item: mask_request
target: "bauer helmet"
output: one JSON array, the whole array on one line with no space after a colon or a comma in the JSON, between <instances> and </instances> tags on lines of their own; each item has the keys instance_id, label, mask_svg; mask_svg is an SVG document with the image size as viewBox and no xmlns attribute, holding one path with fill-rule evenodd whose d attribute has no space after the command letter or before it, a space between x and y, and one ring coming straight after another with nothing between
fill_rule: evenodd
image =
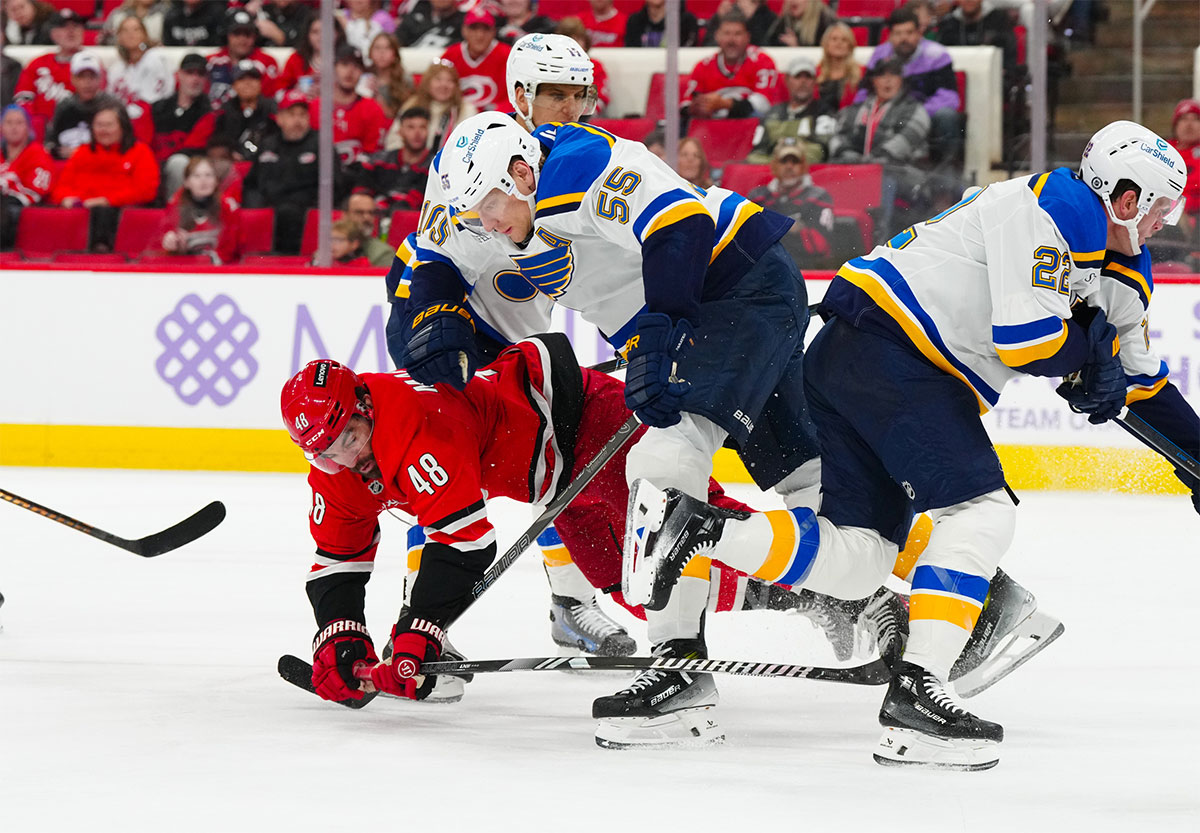
<instances>
[{"instance_id":1,"label":"bauer helmet","mask_svg":"<svg viewBox=\"0 0 1200 833\"><path fill-rule=\"evenodd\" d=\"M321 456L332 447L349 424L351 418L356 412L371 420L374 414L360 401L357 391L359 387L365 387L360 379L352 370L332 360L317 360L309 363L283 386L281 397L281 413L290 437L314 466L329 473L340 471L342 466Z\"/></svg>"},{"instance_id":2,"label":"bauer helmet","mask_svg":"<svg viewBox=\"0 0 1200 833\"><path fill-rule=\"evenodd\" d=\"M437 169L446 200L461 222L471 223L473 211L494 188L510 195L516 191L516 182L508 172L512 157L520 157L538 172L542 153L541 144L509 116L493 112L485 112L464 120L449 135L441 152ZM535 198L529 194L528 200L533 208Z\"/></svg>"},{"instance_id":3,"label":"bauer helmet","mask_svg":"<svg viewBox=\"0 0 1200 833\"><path fill-rule=\"evenodd\" d=\"M1112 221L1128 230L1135 255L1141 251L1137 225L1154 208L1162 208L1164 224L1175 225L1183 209L1183 189L1186 178L1185 162L1179 152L1151 130L1132 121L1115 121L1094 134L1086 147L1081 160L1080 176L1101 199ZM1118 220L1111 202L1111 194L1121 179L1128 179L1140 188L1137 216L1129 220Z\"/></svg>"},{"instance_id":4,"label":"bauer helmet","mask_svg":"<svg viewBox=\"0 0 1200 833\"><path fill-rule=\"evenodd\" d=\"M540 84L580 85L587 87L587 100L580 117L594 114L597 97L594 82L594 64L583 49L574 39L565 35L553 34L528 34L515 41L507 61L506 78L509 98L518 116L531 132L535 126L532 119L532 104ZM516 101L515 90L518 85L524 89L528 112L522 111Z\"/></svg>"}]
</instances>

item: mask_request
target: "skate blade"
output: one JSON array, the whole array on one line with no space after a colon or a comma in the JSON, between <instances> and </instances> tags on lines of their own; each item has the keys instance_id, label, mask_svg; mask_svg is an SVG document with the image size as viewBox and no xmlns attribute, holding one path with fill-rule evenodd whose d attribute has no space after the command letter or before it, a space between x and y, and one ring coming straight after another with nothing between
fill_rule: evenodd
<instances>
[{"instance_id":1,"label":"skate blade","mask_svg":"<svg viewBox=\"0 0 1200 833\"><path fill-rule=\"evenodd\" d=\"M666 514L667 494L643 480L637 480L630 498L622 564L622 590L627 602L632 605L645 605L651 601L655 580L655 572L644 558L647 554L646 542L649 535L661 529Z\"/></svg>"},{"instance_id":2,"label":"skate blade","mask_svg":"<svg viewBox=\"0 0 1200 833\"><path fill-rule=\"evenodd\" d=\"M655 717L604 718L598 721L595 737L596 745L606 749L663 749L700 748L724 743L725 736L713 713L713 705L682 710Z\"/></svg>"},{"instance_id":3,"label":"skate blade","mask_svg":"<svg viewBox=\"0 0 1200 833\"><path fill-rule=\"evenodd\" d=\"M1062 622L1047 614L1037 610L1009 635L999 650L977 667L952 683L960 698L969 698L977 695L1010 674L1038 654L1064 633L1065 627Z\"/></svg>"},{"instance_id":4,"label":"skate blade","mask_svg":"<svg viewBox=\"0 0 1200 833\"><path fill-rule=\"evenodd\" d=\"M981 771L995 767L999 760L999 744L993 741L940 738L911 730L886 727L873 756L876 762L884 766L918 766L929 768L969 771Z\"/></svg>"}]
</instances>

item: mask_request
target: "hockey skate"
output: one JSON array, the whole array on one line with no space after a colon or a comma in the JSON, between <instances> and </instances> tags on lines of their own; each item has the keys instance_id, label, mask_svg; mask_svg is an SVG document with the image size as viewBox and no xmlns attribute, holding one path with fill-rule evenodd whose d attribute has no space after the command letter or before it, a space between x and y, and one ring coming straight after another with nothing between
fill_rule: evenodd
<instances>
[{"instance_id":1,"label":"hockey skate","mask_svg":"<svg viewBox=\"0 0 1200 833\"><path fill-rule=\"evenodd\" d=\"M854 608L855 602L848 602L804 589L794 591L782 586L751 579L747 586L743 610L770 610L802 615L822 631L839 662L848 661L855 653L858 610Z\"/></svg>"},{"instance_id":2,"label":"hockey skate","mask_svg":"<svg viewBox=\"0 0 1200 833\"><path fill-rule=\"evenodd\" d=\"M1061 621L1037 609L1036 597L998 568L993 579L979 619L966 646L951 670L950 677L960 697L973 697L1008 675L1044 649L1065 631Z\"/></svg>"},{"instance_id":3,"label":"hockey skate","mask_svg":"<svg viewBox=\"0 0 1200 833\"><path fill-rule=\"evenodd\" d=\"M906 597L882 586L874 595L865 600L855 603L858 613L855 623L855 653L865 656L876 650L888 668L894 670L900 662L908 636L908 609Z\"/></svg>"},{"instance_id":4,"label":"hockey skate","mask_svg":"<svg viewBox=\"0 0 1200 833\"><path fill-rule=\"evenodd\" d=\"M627 631L603 612L595 595L587 602L564 596L552 595L550 614L552 640L562 649L559 653L565 656L577 655L581 653L612 657L631 656L637 651L637 644Z\"/></svg>"},{"instance_id":5,"label":"hockey skate","mask_svg":"<svg viewBox=\"0 0 1200 833\"><path fill-rule=\"evenodd\" d=\"M634 481L631 493L623 562L623 590L627 603L644 605L648 610L661 611L666 605L673 588L691 558L713 547L720 538L726 519L747 519L750 513L713 507L674 489L660 490L645 480Z\"/></svg>"},{"instance_id":6,"label":"hockey skate","mask_svg":"<svg viewBox=\"0 0 1200 833\"><path fill-rule=\"evenodd\" d=\"M879 715L884 731L874 754L876 763L889 766L910 765L971 771L989 769L999 762L999 745L1003 740L1003 728L998 724L983 720L964 710L947 690L947 685L923 668L908 662L900 662L895 671Z\"/></svg>"},{"instance_id":7,"label":"hockey skate","mask_svg":"<svg viewBox=\"0 0 1200 833\"><path fill-rule=\"evenodd\" d=\"M639 673L630 686L612 695L596 699L593 704L593 717L599 720L595 737L597 745L610 749L684 747L724 742L724 735L715 718L714 709L720 699L711 675L649 669ZM654 646L652 656L676 658L704 658L707 652L702 641L694 639L677 639Z\"/></svg>"}]
</instances>

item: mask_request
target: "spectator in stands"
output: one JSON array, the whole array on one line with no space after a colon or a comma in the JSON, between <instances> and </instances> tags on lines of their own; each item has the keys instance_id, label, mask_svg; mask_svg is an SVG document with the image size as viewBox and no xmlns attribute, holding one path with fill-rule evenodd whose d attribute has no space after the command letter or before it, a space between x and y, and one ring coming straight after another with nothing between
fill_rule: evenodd
<instances>
[{"instance_id":1,"label":"spectator in stands","mask_svg":"<svg viewBox=\"0 0 1200 833\"><path fill-rule=\"evenodd\" d=\"M937 38L944 46L994 46L1001 49L1003 65L1006 76L1011 76L1017 65L1017 38L1008 11L988 6L981 0L959 0L952 12L937 22Z\"/></svg>"},{"instance_id":2,"label":"spectator in stands","mask_svg":"<svg viewBox=\"0 0 1200 833\"><path fill-rule=\"evenodd\" d=\"M283 91L296 90L310 98L315 98L319 93L320 72L322 64L320 53L321 30L322 24L319 17L313 16L308 21L307 27L300 39L296 41L295 50L285 63L279 78L279 89ZM340 19L335 17L334 55L345 43L345 37L340 24Z\"/></svg>"},{"instance_id":3,"label":"spectator in stands","mask_svg":"<svg viewBox=\"0 0 1200 833\"><path fill-rule=\"evenodd\" d=\"M53 165L49 155L33 134L29 113L18 105L8 105L0 114L0 250L10 250L14 244L21 211L25 207L42 202L50 191Z\"/></svg>"},{"instance_id":4,"label":"spectator in stands","mask_svg":"<svg viewBox=\"0 0 1200 833\"><path fill-rule=\"evenodd\" d=\"M382 147L384 135L389 125L389 121L378 103L359 94L357 89L364 72L364 60L358 49L348 42L337 51L334 68L335 72L333 102L333 140L336 152L342 164L347 164L361 155L374 153Z\"/></svg>"},{"instance_id":5,"label":"spectator in stands","mask_svg":"<svg viewBox=\"0 0 1200 833\"><path fill-rule=\"evenodd\" d=\"M593 65L593 85L596 91L597 103L593 115L602 115L611 99L608 84L607 71L601 62L591 55L592 42L589 34L580 17L568 16L561 20L556 28L555 33L571 37L589 56Z\"/></svg>"},{"instance_id":6,"label":"spectator in stands","mask_svg":"<svg viewBox=\"0 0 1200 833\"><path fill-rule=\"evenodd\" d=\"M235 165L233 157L233 143L231 139L220 134L213 134L209 138L202 155L212 163L219 182L218 189L228 198L232 199L240 205L243 201L243 177Z\"/></svg>"},{"instance_id":7,"label":"spectator in stands","mask_svg":"<svg viewBox=\"0 0 1200 833\"><path fill-rule=\"evenodd\" d=\"M436 48L443 49L460 40L464 13L458 11L455 0L420 0L406 13L395 33L403 47Z\"/></svg>"},{"instance_id":8,"label":"spectator in stands","mask_svg":"<svg viewBox=\"0 0 1200 833\"><path fill-rule=\"evenodd\" d=\"M191 156L184 148L187 139L200 120L213 111L205 91L207 84L205 59L197 53L189 53L183 57L175 76L176 84L175 95L152 104L151 113L155 129L152 145L156 159L162 165L164 193L172 194L182 186L185 170ZM202 148L192 148L192 154L199 153Z\"/></svg>"},{"instance_id":9,"label":"spectator in stands","mask_svg":"<svg viewBox=\"0 0 1200 833\"><path fill-rule=\"evenodd\" d=\"M348 170L348 178L356 187L376 193L377 208L383 216L389 216L392 211L400 209L419 210L422 205L423 197L435 149L428 146L430 114L428 110L418 107L413 107L402 112L395 123L400 144L397 148L380 152L355 162Z\"/></svg>"},{"instance_id":10,"label":"spectator in stands","mask_svg":"<svg viewBox=\"0 0 1200 833\"><path fill-rule=\"evenodd\" d=\"M439 60L456 67L464 100L474 106L477 111L498 110L508 111L510 107L505 90L507 61L511 48L496 38L496 23L491 13L477 6L465 15L462 32L463 40L448 47Z\"/></svg>"},{"instance_id":11,"label":"spectator in stands","mask_svg":"<svg viewBox=\"0 0 1200 833\"><path fill-rule=\"evenodd\" d=\"M278 87L279 69L274 59L256 46L258 33L254 17L243 8L232 8L226 14L226 45L208 58L208 71L210 83L209 96L216 105L222 104L231 96L234 68L243 61L250 60L258 65L262 78L263 95L273 96Z\"/></svg>"},{"instance_id":12,"label":"spectator in stands","mask_svg":"<svg viewBox=\"0 0 1200 833\"><path fill-rule=\"evenodd\" d=\"M755 141L755 148L746 160L750 163L760 164L770 161L781 139L788 137L796 139L799 147L805 151L807 162L823 162L827 154L828 144L836 128L836 102L818 98L816 92L816 66L810 58L798 57L789 64L785 79L789 94L789 100L772 107L764 116Z\"/></svg>"},{"instance_id":13,"label":"spectator in stands","mask_svg":"<svg viewBox=\"0 0 1200 833\"><path fill-rule=\"evenodd\" d=\"M82 206L91 209L90 229L90 249L99 252L111 251L120 207L150 203L156 199L160 180L159 169L149 146L136 138L126 109L117 99L107 96L92 115L90 129L91 140L77 149L71 156L52 191L52 201L65 207Z\"/></svg>"},{"instance_id":14,"label":"spectator in stands","mask_svg":"<svg viewBox=\"0 0 1200 833\"><path fill-rule=\"evenodd\" d=\"M865 70L853 57L857 42L852 29L845 23L838 21L828 27L821 39L822 54L817 67L818 98L836 103L838 110L852 104Z\"/></svg>"},{"instance_id":15,"label":"spectator in stands","mask_svg":"<svg viewBox=\"0 0 1200 833\"><path fill-rule=\"evenodd\" d=\"M378 0L345 0L341 15L347 41L366 56L369 52L371 44L378 34L394 32L397 22L389 13L381 9Z\"/></svg>"},{"instance_id":16,"label":"spectator in stands","mask_svg":"<svg viewBox=\"0 0 1200 833\"><path fill-rule=\"evenodd\" d=\"M831 245L834 224L833 199L826 190L815 185L809 173L809 165L805 148L795 138L787 137L778 140L771 157L771 170L773 178L768 184L755 188L747 195L750 200L763 207L792 218L795 222L781 241L788 252L802 269L827 268L835 266Z\"/></svg>"},{"instance_id":17,"label":"spectator in stands","mask_svg":"<svg viewBox=\"0 0 1200 833\"><path fill-rule=\"evenodd\" d=\"M642 8L628 17L625 30L624 47L657 47L665 45L666 0L646 0ZM696 16L686 10L682 1L679 5L679 46L696 46L699 42L699 24Z\"/></svg>"},{"instance_id":18,"label":"spectator in stands","mask_svg":"<svg viewBox=\"0 0 1200 833\"><path fill-rule=\"evenodd\" d=\"M747 18L735 9L719 19L715 33L718 50L717 54L698 63L692 72L683 106L686 113L693 118L729 118L762 117L772 105L786 98L775 65L770 57L751 44Z\"/></svg>"},{"instance_id":19,"label":"spectator in stands","mask_svg":"<svg viewBox=\"0 0 1200 833\"><path fill-rule=\"evenodd\" d=\"M499 39L510 46L517 40L527 34L545 33L554 33L556 24L552 18L535 13L533 0L501 0L500 5L504 18L498 32Z\"/></svg>"},{"instance_id":20,"label":"spectator in stands","mask_svg":"<svg viewBox=\"0 0 1200 833\"><path fill-rule=\"evenodd\" d=\"M904 5L916 14L919 29L923 38L927 38L940 42L939 31L939 16L948 15L954 4L943 0L939 0L939 5L944 7L941 14L935 6L933 0L909 0Z\"/></svg>"},{"instance_id":21,"label":"spectator in stands","mask_svg":"<svg viewBox=\"0 0 1200 833\"><path fill-rule=\"evenodd\" d=\"M108 68L107 85L108 91L125 102L142 101L150 104L170 96L174 91L174 75L161 50L151 46L143 20L130 14L119 24L116 35L117 60Z\"/></svg>"},{"instance_id":22,"label":"spectator in stands","mask_svg":"<svg viewBox=\"0 0 1200 833\"><path fill-rule=\"evenodd\" d=\"M353 219L343 218L334 222L330 228L330 247L331 263L335 266L368 267L373 265L363 253L363 247L367 237L360 226ZM315 265L316 257L315 253L311 262Z\"/></svg>"},{"instance_id":23,"label":"spectator in stands","mask_svg":"<svg viewBox=\"0 0 1200 833\"><path fill-rule=\"evenodd\" d=\"M360 82L360 91L374 99L381 107L389 122L396 117L400 106L412 93L412 86L401 59L399 42L393 34L379 33L371 43L369 54L371 70Z\"/></svg>"},{"instance_id":24,"label":"spectator in stands","mask_svg":"<svg viewBox=\"0 0 1200 833\"><path fill-rule=\"evenodd\" d=\"M2 21L6 43L24 45L48 45L52 43L50 32L50 19L55 13L55 7L41 0L4 0Z\"/></svg>"},{"instance_id":25,"label":"spectator in stands","mask_svg":"<svg viewBox=\"0 0 1200 833\"><path fill-rule=\"evenodd\" d=\"M187 164L182 187L169 200L160 238L162 251L169 254L209 256L216 265L233 262L237 257L238 219L238 203L221 192L214 164L204 156L195 156Z\"/></svg>"},{"instance_id":26,"label":"spectator in stands","mask_svg":"<svg viewBox=\"0 0 1200 833\"><path fill-rule=\"evenodd\" d=\"M83 21L69 8L55 13L49 20L50 35L57 48L54 52L44 54L32 59L16 79L15 100L31 113L35 136L42 136L58 102L68 98L74 91L70 66L72 57L81 51L84 32Z\"/></svg>"},{"instance_id":27,"label":"spectator in stands","mask_svg":"<svg viewBox=\"0 0 1200 833\"><path fill-rule=\"evenodd\" d=\"M642 138L641 142L649 151L662 160L666 161L666 151L665 132L660 128L656 128Z\"/></svg>"},{"instance_id":28,"label":"spectator in stands","mask_svg":"<svg viewBox=\"0 0 1200 833\"><path fill-rule=\"evenodd\" d=\"M395 253L394 249L376 235L377 222L380 214L376 199L369 190L356 188L347 198L343 218L358 226L364 237L361 247L361 253L370 265L383 267L390 266Z\"/></svg>"},{"instance_id":29,"label":"spectator in stands","mask_svg":"<svg viewBox=\"0 0 1200 833\"><path fill-rule=\"evenodd\" d=\"M701 143L693 137L685 137L679 142L676 168L677 172L681 177L697 187L706 189L713 185L712 169L705 151Z\"/></svg>"},{"instance_id":30,"label":"spectator in stands","mask_svg":"<svg viewBox=\"0 0 1200 833\"><path fill-rule=\"evenodd\" d=\"M764 0L724 0L718 6L713 20L709 20L705 45L719 45L714 24L717 20L724 20L732 11L741 14L745 19L750 38L750 43L756 46L764 46L768 44L768 33L776 19L776 15L772 13Z\"/></svg>"},{"instance_id":31,"label":"spectator in stands","mask_svg":"<svg viewBox=\"0 0 1200 833\"><path fill-rule=\"evenodd\" d=\"M960 163L963 145L963 119L958 110L960 102L954 70L946 47L936 42L922 38L916 14L909 8L899 8L888 17L890 29L888 40L876 47L868 63L868 70L888 58L897 58L902 64L907 94L922 103L930 119L929 155L935 165L953 166ZM861 103L869 96L865 82L856 94L855 103Z\"/></svg>"},{"instance_id":32,"label":"spectator in stands","mask_svg":"<svg viewBox=\"0 0 1200 833\"><path fill-rule=\"evenodd\" d=\"M401 107L402 112L414 108L424 109L430 113L427 147L435 150L440 148L444 140L459 122L476 114L475 108L463 100L463 95L456 70L451 66L438 63L430 65L423 75L416 92ZM403 145L398 122L394 122L386 134L384 147L388 150L397 149Z\"/></svg>"},{"instance_id":33,"label":"spectator in stands","mask_svg":"<svg viewBox=\"0 0 1200 833\"><path fill-rule=\"evenodd\" d=\"M99 60L92 52L76 52L70 61L71 83L75 93L59 101L45 133L44 144L53 157L66 160L79 146L91 141L89 125L93 114L104 99L116 100L102 92L102 68Z\"/></svg>"},{"instance_id":34,"label":"spectator in stands","mask_svg":"<svg viewBox=\"0 0 1200 833\"><path fill-rule=\"evenodd\" d=\"M310 100L297 91L290 91L283 96L275 119L280 130L264 139L261 152L247 175L244 185L244 206L249 207L271 207L276 212L274 247L280 254L298 254L307 211L317 206L318 198L319 145L317 133L311 129ZM334 165L334 200L340 199L344 181L340 165Z\"/></svg>"},{"instance_id":35,"label":"spectator in stands","mask_svg":"<svg viewBox=\"0 0 1200 833\"><path fill-rule=\"evenodd\" d=\"M819 44L826 29L837 20L836 14L820 0L784 0L781 14L774 22L766 34L767 45L776 46L815 46Z\"/></svg>"},{"instance_id":36,"label":"spectator in stands","mask_svg":"<svg viewBox=\"0 0 1200 833\"><path fill-rule=\"evenodd\" d=\"M213 47L221 45L225 19L224 5L206 0L173 0L164 18L162 41L164 46Z\"/></svg>"},{"instance_id":37,"label":"spectator in stands","mask_svg":"<svg viewBox=\"0 0 1200 833\"><path fill-rule=\"evenodd\" d=\"M161 0L125 0L122 4L111 12L104 23L100 37L100 43L113 44L118 42L117 34L122 22L131 17L141 20L147 33L150 41L157 44L162 42L163 30L167 9L167 4Z\"/></svg>"},{"instance_id":38,"label":"spectator in stands","mask_svg":"<svg viewBox=\"0 0 1200 833\"><path fill-rule=\"evenodd\" d=\"M191 131L184 144L185 150L195 153L207 148L213 135L222 137L231 148L233 161L253 161L258 157L266 138L278 132L274 120L276 109L275 101L264 94L262 72L257 62L247 59L239 63L234 71L232 86L233 95L215 111L202 118Z\"/></svg>"},{"instance_id":39,"label":"spectator in stands","mask_svg":"<svg viewBox=\"0 0 1200 833\"><path fill-rule=\"evenodd\" d=\"M0 108L8 106L14 100L17 82L23 70L20 62L4 53L4 27L0 25Z\"/></svg>"},{"instance_id":40,"label":"spectator in stands","mask_svg":"<svg viewBox=\"0 0 1200 833\"><path fill-rule=\"evenodd\" d=\"M310 21L316 14L316 10L305 0L252 0L244 5L246 10L255 17L255 24L259 34L267 46L294 47L307 30Z\"/></svg>"},{"instance_id":41,"label":"spectator in stands","mask_svg":"<svg viewBox=\"0 0 1200 833\"><path fill-rule=\"evenodd\" d=\"M589 0L590 10L582 12L579 16L587 32L592 45L597 48L624 46L627 19L625 14L616 8L613 0Z\"/></svg>"},{"instance_id":42,"label":"spectator in stands","mask_svg":"<svg viewBox=\"0 0 1200 833\"><path fill-rule=\"evenodd\" d=\"M1175 106L1172 122L1172 137L1168 142L1177 149L1184 159L1187 171L1184 193L1185 199L1185 213L1193 225L1200 219L1200 101L1193 99L1183 99Z\"/></svg>"}]
</instances>

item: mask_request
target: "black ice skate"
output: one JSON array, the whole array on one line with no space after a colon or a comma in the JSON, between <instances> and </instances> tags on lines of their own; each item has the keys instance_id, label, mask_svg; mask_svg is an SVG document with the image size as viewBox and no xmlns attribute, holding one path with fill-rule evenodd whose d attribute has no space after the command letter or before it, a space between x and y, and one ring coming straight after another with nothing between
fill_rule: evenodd
<instances>
[{"instance_id":1,"label":"black ice skate","mask_svg":"<svg viewBox=\"0 0 1200 833\"><path fill-rule=\"evenodd\" d=\"M943 682L923 668L908 662L901 662L895 670L879 715L884 731L873 758L882 765L910 765L974 771L991 768L998 763L998 747L1003 739L1003 728L998 724L983 720L968 712L955 701Z\"/></svg>"},{"instance_id":2,"label":"black ice skate","mask_svg":"<svg viewBox=\"0 0 1200 833\"><path fill-rule=\"evenodd\" d=\"M567 656L571 652L613 657L630 656L637 651L637 643L624 628L607 616L599 606L595 595L587 602L564 596L552 595L550 614L552 640L566 651L559 651Z\"/></svg>"},{"instance_id":3,"label":"black ice skate","mask_svg":"<svg viewBox=\"0 0 1200 833\"><path fill-rule=\"evenodd\" d=\"M720 539L725 520L749 518L749 512L719 509L673 489L660 490L645 480L634 481L631 492L623 564L623 590L627 603L644 605L649 610L662 610L666 605L672 590L687 563L695 556L713 547Z\"/></svg>"},{"instance_id":4,"label":"black ice skate","mask_svg":"<svg viewBox=\"0 0 1200 833\"><path fill-rule=\"evenodd\" d=\"M1065 629L1061 621L1050 615L1038 610L1036 598L999 568L993 578L979 619L965 648L951 669L950 678L961 697L972 697L1011 673L1061 636Z\"/></svg>"},{"instance_id":5,"label":"black ice skate","mask_svg":"<svg viewBox=\"0 0 1200 833\"><path fill-rule=\"evenodd\" d=\"M724 735L715 719L714 709L720 699L711 675L649 669L639 673L630 686L612 695L596 699L593 704L593 717L599 721L595 735L597 745L611 749L689 746L723 742ZM678 639L655 646L651 655L666 658L703 658L708 655L702 640Z\"/></svg>"},{"instance_id":6,"label":"black ice skate","mask_svg":"<svg viewBox=\"0 0 1200 833\"><path fill-rule=\"evenodd\" d=\"M862 606L856 602L848 602L804 589L797 591L753 579L747 583L744 610L773 610L802 615L820 629L829 643L838 661L847 661L855 654L857 617Z\"/></svg>"},{"instance_id":7,"label":"black ice skate","mask_svg":"<svg viewBox=\"0 0 1200 833\"><path fill-rule=\"evenodd\" d=\"M855 625L858 653L865 656L877 649L880 657L889 668L894 670L900 662L909 633L907 597L882 586L874 595L865 600L859 610Z\"/></svg>"}]
</instances>

